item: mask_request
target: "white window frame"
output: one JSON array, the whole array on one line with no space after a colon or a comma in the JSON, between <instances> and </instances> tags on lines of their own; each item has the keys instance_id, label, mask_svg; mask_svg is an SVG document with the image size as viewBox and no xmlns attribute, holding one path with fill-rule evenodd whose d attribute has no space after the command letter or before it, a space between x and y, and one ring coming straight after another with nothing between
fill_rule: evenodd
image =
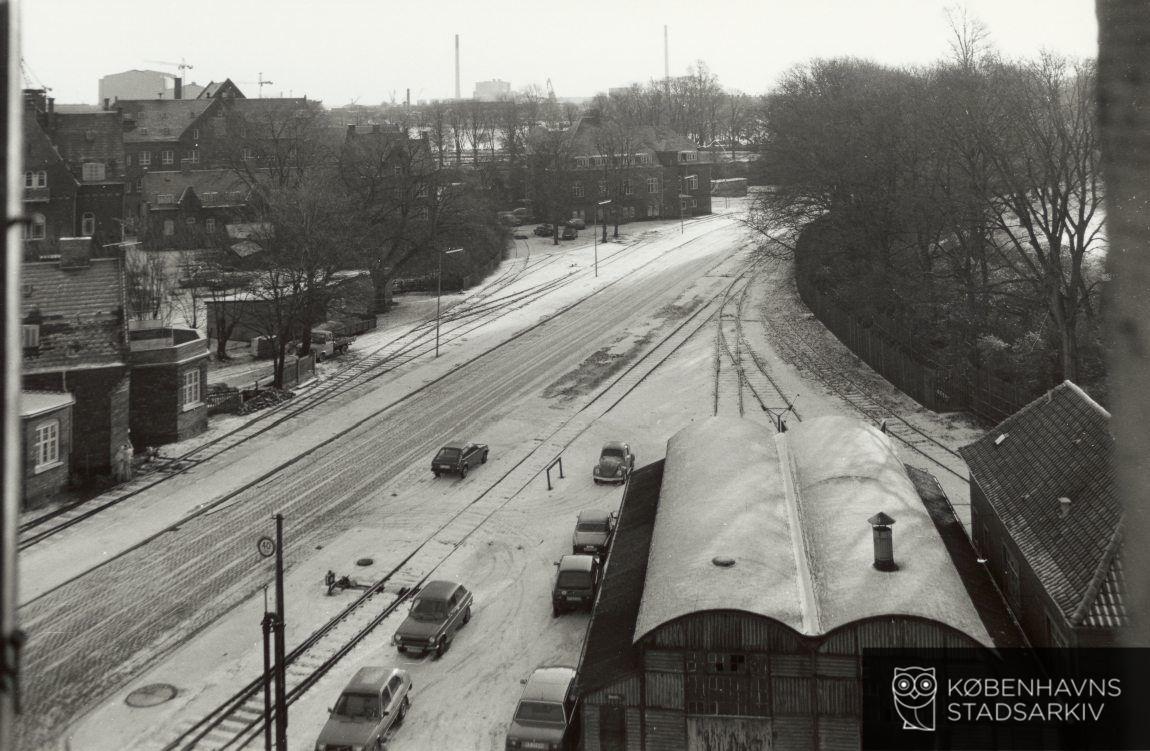
<instances>
[{"instance_id":1,"label":"white window frame","mask_svg":"<svg viewBox=\"0 0 1150 751\"><path fill-rule=\"evenodd\" d=\"M26 349L37 349L40 345L40 324L22 324L22 346Z\"/></svg>"},{"instance_id":2,"label":"white window frame","mask_svg":"<svg viewBox=\"0 0 1150 751\"><path fill-rule=\"evenodd\" d=\"M84 182L93 181L98 181L106 179L106 164L99 162L85 162L82 166L82 178Z\"/></svg>"},{"instance_id":3,"label":"white window frame","mask_svg":"<svg viewBox=\"0 0 1150 751\"><path fill-rule=\"evenodd\" d=\"M629 196L634 194L633 186L630 179L624 179L623 184L623 190L624 194Z\"/></svg>"},{"instance_id":4,"label":"white window frame","mask_svg":"<svg viewBox=\"0 0 1150 751\"><path fill-rule=\"evenodd\" d=\"M142 167L146 167L150 166L151 162L151 151L143 151L139 153L139 165Z\"/></svg>"},{"instance_id":5,"label":"white window frame","mask_svg":"<svg viewBox=\"0 0 1150 751\"><path fill-rule=\"evenodd\" d=\"M214 217L206 217L204 227L206 233L214 233L216 229L215 222L216 221Z\"/></svg>"},{"instance_id":6,"label":"white window frame","mask_svg":"<svg viewBox=\"0 0 1150 751\"><path fill-rule=\"evenodd\" d=\"M34 429L33 449L35 457L34 472L39 473L63 464L59 457L60 440L60 420L53 419L37 424Z\"/></svg>"},{"instance_id":7,"label":"white window frame","mask_svg":"<svg viewBox=\"0 0 1150 751\"><path fill-rule=\"evenodd\" d=\"M48 184L46 171L41 170L39 171L29 171L25 172L25 187L34 189L37 188L45 188Z\"/></svg>"},{"instance_id":8,"label":"white window frame","mask_svg":"<svg viewBox=\"0 0 1150 751\"><path fill-rule=\"evenodd\" d=\"M28 224L25 227L24 239L33 240L41 240L46 238L46 219L44 215L39 213L34 213L29 218Z\"/></svg>"},{"instance_id":9,"label":"white window frame","mask_svg":"<svg viewBox=\"0 0 1150 751\"><path fill-rule=\"evenodd\" d=\"M175 155L174 150L167 149L161 151L161 164L165 166L173 165L175 160Z\"/></svg>"},{"instance_id":10,"label":"white window frame","mask_svg":"<svg viewBox=\"0 0 1150 751\"><path fill-rule=\"evenodd\" d=\"M580 198L584 197L584 189L582 183L575 183L572 187L573 197Z\"/></svg>"},{"instance_id":11,"label":"white window frame","mask_svg":"<svg viewBox=\"0 0 1150 751\"><path fill-rule=\"evenodd\" d=\"M96 221L94 212L84 212L82 216L81 225L81 230L80 235L83 237L92 237L95 232Z\"/></svg>"},{"instance_id":12,"label":"white window frame","mask_svg":"<svg viewBox=\"0 0 1150 751\"><path fill-rule=\"evenodd\" d=\"M697 175L690 175L683 181L688 191L693 191L698 190L699 183Z\"/></svg>"},{"instance_id":13,"label":"white window frame","mask_svg":"<svg viewBox=\"0 0 1150 751\"><path fill-rule=\"evenodd\" d=\"M659 181L657 177L651 177L647 179L647 190L648 194L655 194L659 193Z\"/></svg>"},{"instance_id":14,"label":"white window frame","mask_svg":"<svg viewBox=\"0 0 1150 751\"><path fill-rule=\"evenodd\" d=\"M163 220L163 235L167 237L173 236L175 233L175 224L174 220L168 219Z\"/></svg>"},{"instance_id":15,"label":"white window frame","mask_svg":"<svg viewBox=\"0 0 1150 751\"><path fill-rule=\"evenodd\" d=\"M185 411L196 408L202 404L201 395L201 371L197 368L185 372L182 376L180 393L181 399L182 410Z\"/></svg>"},{"instance_id":16,"label":"white window frame","mask_svg":"<svg viewBox=\"0 0 1150 751\"><path fill-rule=\"evenodd\" d=\"M200 154L199 149L190 149L188 161L193 164L200 164Z\"/></svg>"},{"instance_id":17,"label":"white window frame","mask_svg":"<svg viewBox=\"0 0 1150 751\"><path fill-rule=\"evenodd\" d=\"M607 182L604 180L600 180L598 183L598 190L600 196L605 196L607 193Z\"/></svg>"}]
</instances>

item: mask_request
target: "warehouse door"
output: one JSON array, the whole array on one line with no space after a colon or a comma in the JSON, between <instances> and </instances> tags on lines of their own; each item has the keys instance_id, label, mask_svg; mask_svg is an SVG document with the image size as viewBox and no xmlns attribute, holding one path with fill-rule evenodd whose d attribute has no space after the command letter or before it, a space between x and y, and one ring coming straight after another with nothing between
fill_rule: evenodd
<instances>
[{"instance_id":1,"label":"warehouse door","mask_svg":"<svg viewBox=\"0 0 1150 751\"><path fill-rule=\"evenodd\" d=\"M770 751L772 744L771 721L765 718L753 718L722 716L687 716L687 751Z\"/></svg>"},{"instance_id":2,"label":"warehouse door","mask_svg":"<svg viewBox=\"0 0 1150 751\"><path fill-rule=\"evenodd\" d=\"M619 705L605 705L600 707L600 751L626 751L626 707Z\"/></svg>"}]
</instances>

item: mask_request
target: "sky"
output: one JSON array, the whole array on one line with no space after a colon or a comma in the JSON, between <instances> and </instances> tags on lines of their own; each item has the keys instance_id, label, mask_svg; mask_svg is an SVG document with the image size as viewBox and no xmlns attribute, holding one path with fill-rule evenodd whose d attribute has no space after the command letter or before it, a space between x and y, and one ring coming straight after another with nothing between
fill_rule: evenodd
<instances>
[{"instance_id":1,"label":"sky","mask_svg":"<svg viewBox=\"0 0 1150 751\"><path fill-rule=\"evenodd\" d=\"M1097 27L1092 0L600 0L561 2L544 0L438 0L428 3L363 0L25 0L21 4L26 86L48 86L59 103L96 103L99 77L131 69L179 70L162 62L192 64L185 80L202 84L231 77L249 96L257 96L259 76L274 83L263 90L264 96L307 96L333 106L402 101L408 88L413 102L454 96L454 34L460 35L461 94L470 97L475 82L499 78L518 89L550 80L557 96L588 97L608 88L663 77L663 29L668 28L670 73L679 76L701 59L725 87L755 94L766 92L790 67L817 57L856 56L892 65L925 65L948 55L948 8L959 8L988 27L991 43L1007 58L1029 58L1045 49L1078 58L1096 55Z\"/></svg>"}]
</instances>

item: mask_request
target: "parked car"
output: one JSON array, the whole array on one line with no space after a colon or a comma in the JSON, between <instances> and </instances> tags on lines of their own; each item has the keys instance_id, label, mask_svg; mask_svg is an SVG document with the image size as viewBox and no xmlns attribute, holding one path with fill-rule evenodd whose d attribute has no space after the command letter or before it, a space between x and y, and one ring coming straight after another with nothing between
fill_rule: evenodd
<instances>
[{"instance_id":1,"label":"parked car","mask_svg":"<svg viewBox=\"0 0 1150 751\"><path fill-rule=\"evenodd\" d=\"M446 581L430 581L416 594L409 614L396 631L392 641L400 653L410 651L421 653L433 652L437 657L442 656L452 642L459 629L470 621L473 596L462 584Z\"/></svg>"},{"instance_id":2,"label":"parked car","mask_svg":"<svg viewBox=\"0 0 1150 751\"><path fill-rule=\"evenodd\" d=\"M557 616L564 612L585 607L591 609L599 583L600 565L598 559L590 555L564 555L557 564L558 570L552 593L552 604L553 616Z\"/></svg>"},{"instance_id":3,"label":"parked car","mask_svg":"<svg viewBox=\"0 0 1150 751\"><path fill-rule=\"evenodd\" d=\"M581 230L586 228L585 219L578 217L573 217L566 222L566 226L573 228L577 230Z\"/></svg>"},{"instance_id":4,"label":"parked car","mask_svg":"<svg viewBox=\"0 0 1150 751\"><path fill-rule=\"evenodd\" d=\"M470 467L485 463L488 457L489 449L487 445L467 442L454 442L445 445L441 448L432 461L431 468L436 478L445 473L458 473L462 479L466 477Z\"/></svg>"},{"instance_id":5,"label":"parked car","mask_svg":"<svg viewBox=\"0 0 1150 751\"><path fill-rule=\"evenodd\" d=\"M517 228L513 233L514 239L521 240L525 240L530 239L526 231Z\"/></svg>"},{"instance_id":6,"label":"parked car","mask_svg":"<svg viewBox=\"0 0 1150 751\"><path fill-rule=\"evenodd\" d=\"M607 553L615 531L617 520L617 513L604 510L586 510L579 513L572 539L572 548L573 554L587 554L603 558Z\"/></svg>"},{"instance_id":7,"label":"parked car","mask_svg":"<svg viewBox=\"0 0 1150 751\"><path fill-rule=\"evenodd\" d=\"M593 471L593 479L596 484L604 482L625 482L634 468L635 458L628 444L614 441L604 444L598 461Z\"/></svg>"},{"instance_id":8,"label":"parked car","mask_svg":"<svg viewBox=\"0 0 1150 751\"><path fill-rule=\"evenodd\" d=\"M311 329L311 350L315 355L317 362L336 357L347 351L353 341L353 337L342 335L327 329Z\"/></svg>"},{"instance_id":9,"label":"parked car","mask_svg":"<svg viewBox=\"0 0 1150 751\"><path fill-rule=\"evenodd\" d=\"M407 670L381 667L364 667L359 670L342 692L333 708L329 709L329 718L320 733L315 745L316 751L333 751L351 748L374 749L382 748L385 735L393 728L401 724L410 706L411 679Z\"/></svg>"},{"instance_id":10,"label":"parked car","mask_svg":"<svg viewBox=\"0 0 1150 751\"><path fill-rule=\"evenodd\" d=\"M554 233L553 227L549 224L540 224L535 227L533 231L536 236L547 237L551 237Z\"/></svg>"},{"instance_id":11,"label":"parked car","mask_svg":"<svg viewBox=\"0 0 1150 751\"><path fill-rule=\"evenodd\" d=\"M505 749L517 751L521 749L544 749L556 751L575 747L579 728L575 719L577 700L574 691L575 669L563 666L538 667L526 681L506 736Z\"/></svg>"},{"instance_id":12,"label":"parked car","mask_svg":"<svg viewBox=\"0 0 1150 751\"><path fill-rule=\"evenodd\" d=\"M561 231L561 240L570 240L578 238L578 232L573 228L569 226L564 226Z\"/></svg>"}]
</instances>

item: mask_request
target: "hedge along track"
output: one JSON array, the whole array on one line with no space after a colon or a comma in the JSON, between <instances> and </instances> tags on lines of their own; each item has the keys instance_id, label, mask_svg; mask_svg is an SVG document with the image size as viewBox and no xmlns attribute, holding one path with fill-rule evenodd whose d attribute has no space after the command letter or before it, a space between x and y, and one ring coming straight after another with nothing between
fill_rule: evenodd
<instances>
[{"instance_id":1,"label":"hedge along track","mask_svg":"<svg viewBox=\"0 0 1150 751\"><path fill-rule=\"evenodd\" d=\"M92 505L92 499L72 503L27 522L19 528L19 550L25 550L61 532L267 432L300 415L434 351L435 319L428 319L412 325L403 333L334 373L324 386L261 411L242 425L166 461L155 473L137 479L117 495ZM520 269L497 277L493 291L486 285L475 294L453 304L440 315L440 343L441 347L577 281L593 273L590 269L581 269L501 297L493 297L492 292L503 290L530 270L534 271L563 258L563 254L553 253L526 260ZM600 260L599 267L609 266L634 249L650 243L654 237L641 237ZM664 257L692 241L688 240L677 243L658 257ZM694 225L719 219L725 215L711 215L695 220ZM598 289L603 289L636 273L636 269ZM548 317L560 314L581 301L576 301Z\"/></svg>"},{"instance_id":2,"label":"hedge along track","mask_svg":"<svg viewBox=\"0 0 1150 751\"><path fill-rule=\"evenodd\" d=\"M715 371L713 412L717 416L721 414L744 416L748 405L744 395L749 395L753 402L750 406L774 416L783 411L788 411L801 421L801 415L773 378L743 330L744 312L749 293L762 266L762 259L751 261L745 270L734 279L728 287L717 315L714 364Z\"/></svg>"},{"instance_id":3,"label":"hedge along track","mask_svg":"<svg viewBox=\"0 0 1150 751\"><path fill-rule=\"evenodd\" d=\"M595 395L476 497L415 544L402 560L362 595L287 654L285 690L288 705L294 703L360 643L366 639L451 557L457 549L542 475L555 456L567 448L594 424L600 417L615 408L694 335L708 324L716 301L730 294L730 285L697 307L655 344L602 387ZM261 675L195 722L189 720L163 750L207 748L218 749L238 749L257 739L265 728ZM432 542L449 540L451 549L443 554ZM499 493L504 484L512 488L510 492ZM389 596L379 609L381 594ZM473 613L482 615L482 606Z\"/></svg>"},{"instance_id":4,"label":"hedge along track","mask_svg":"<svg viewBox=\"0 0 1150 751\"><path fill-rule=\"evenodd\" d=\"M943 470L966 482L969 478L965 462L958 453L898 415L860 379L828 361L806 338L792 321L774 319L770 316L763 316L766 324L776 342L795 366L810 373L858 412L871 420L887 433Z\"/></svg>"}]
</instances>

